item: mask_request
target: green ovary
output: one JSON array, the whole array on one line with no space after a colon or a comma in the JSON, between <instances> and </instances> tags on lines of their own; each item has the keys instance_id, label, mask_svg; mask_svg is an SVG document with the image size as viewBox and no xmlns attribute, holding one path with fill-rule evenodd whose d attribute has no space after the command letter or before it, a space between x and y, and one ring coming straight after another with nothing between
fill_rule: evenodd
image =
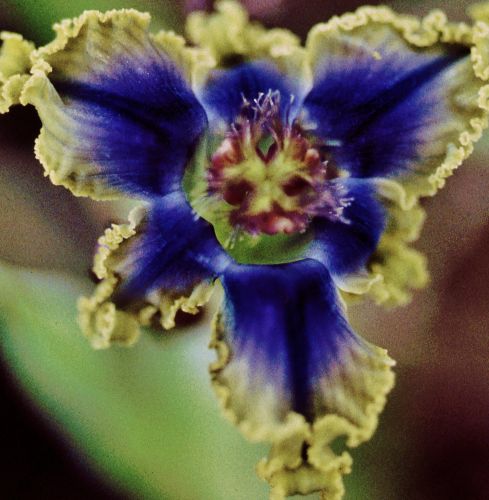
<instances>
[{"instance_id":1,"label":"green ovary","mask_svg":"<svg viewBox=\"0 0 489 500\"><path fill-rule=\"evenodd\" d=\"M213 225L217 239L230 255L238 262L244 264L278 264L296 261L302 258L313 237L312 230L290 234L250 234L232 225L229 216L234 207L221 198L210 195L208 191L207 174L211 156L221 142L223 138L206 137L199 146L192 162L186 170L183 183L183 187L189 201L196 213ZM236 174L240 173L246 178L258 183L265 194L262 204L267 204L266 196L267 184L273 189L272 182L279 169L269 171L268 175L272 174L272 179L267 183L263 181L267 173L260 158L255 157L252 161L232 166ZM290 172L291 167L290 163L283 166Z\"/></svg>"}]
</instances>

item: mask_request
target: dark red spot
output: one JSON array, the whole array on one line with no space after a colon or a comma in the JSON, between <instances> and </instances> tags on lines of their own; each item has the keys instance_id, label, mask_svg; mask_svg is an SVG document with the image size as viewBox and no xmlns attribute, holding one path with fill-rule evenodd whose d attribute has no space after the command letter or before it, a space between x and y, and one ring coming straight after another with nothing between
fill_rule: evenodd
<instances>
[{"instance_id":1,"label":"dark red spot","mask_svg":"<svg viewBox=\"0 0 489 500\"><path fill-rule=\"evenodd\" d=\"M303 178L299 176L295 176L282 185L282 189L287 196L296 196L303 193L307 189L310 187L309 182Z\"/></svg>"},{"instance_id":2,"label":"dark red spot","mask_svg":"<svg viewBox=\"0 0 489 500\"><path fill-rule=\"evenodd\" d=\"M256 214L249 214L241 208L232 211L230 215L230 221L233 226L238 226L245 230L251 234L263 234L274 235L279 233L290 234L305 230L309 222L307 214L291 211L286 211L279 205L275 203L271 211L267 212L263 212Z\"/></svg>"},{"instance_id":3,"label":"dark red spot","mask_svg":"<svg viewBox=\"0 0 489 500\"><path fill-rule=\"evenodd\" d=\"M226 186L223 195L225 201L230 204L236 206L242 205L245 200L253 190L253 186L249 182L245 180L240 180L239 182L231 183L226 184Z\"/></svg>"}]
</instances>

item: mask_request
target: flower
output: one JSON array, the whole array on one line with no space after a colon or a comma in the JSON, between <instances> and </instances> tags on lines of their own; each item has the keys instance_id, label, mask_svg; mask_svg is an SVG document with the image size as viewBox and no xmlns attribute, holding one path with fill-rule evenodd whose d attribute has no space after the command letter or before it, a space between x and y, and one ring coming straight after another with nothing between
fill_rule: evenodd
<instances>
[{"instance_id":1,"label":"flower","mask_svg":"<svg viewBox=\"0 0 489 500\"><path fill-rule=\"evenodd\" d=\"M101 13L90 11L55 26L56 40L36 50L16 35L5 38L0 67L14 68L2 73L4 112L11 104L34 104L44 125L34 148L52 182L69 188L74 194L99 199L130 197L143 202L129 214L129 224L113 225L100 240L93 270L100 281L93 295L79 300L81 327L96 349L115 343L132 345L140 334L140 326L159 324L166 329L173 328L178 310L195 313L206 304L219 281L225 298L214 321L211 345L218 353L210 370L213 384L225 413L250 440L271 442L271 454L258 465L258 474L272 484L271 498L321 491L325 498L339 498L343 495L342 475L350 471L351 459L346 451L337 456L330 445L341 435L353 447L371 438L393 382L392 361L385 351L358 337L348 322L344 303L369 296L379 303L400 304L409 300L410 290L426 284L424 257L407 245L418 236L425 215L418 199L434 194L472 149L488 122L487 26L482 19L473 26L449 23L438 10L422 20L394 14L390 9L366 7L312 28L304 48L292 33L250 23L244 10L233 1L221 1L215 14L195 13L189 17L187 31L194 48L172 32L149 33L149 15L130 10Z\"/></svg>"}]
</instances>

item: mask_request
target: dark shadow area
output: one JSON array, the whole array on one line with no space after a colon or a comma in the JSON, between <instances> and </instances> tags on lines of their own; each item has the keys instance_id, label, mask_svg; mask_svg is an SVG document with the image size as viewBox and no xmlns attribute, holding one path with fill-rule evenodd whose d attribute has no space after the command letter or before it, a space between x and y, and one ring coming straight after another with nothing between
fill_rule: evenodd
<instances>
[{"instance_id":1,"label":"dark shadow area","mask_svg":"<svg viewBox=\"0 0 489 500\"><path fill-rule=\"evenodd\" d=\"M86 499L125 500L130 498L119 492L92 473L76 454L73 447L60 436L48 423L45 416L41 416L24 395L9 372L0 353L0 399L2 403L2 411L0 415L0 424L2 431L0 435L2 451L0 465L2 472L0 487L0 497L6 499L28 500L55 499L86 500Z\"/></svg>"}]
</instances>

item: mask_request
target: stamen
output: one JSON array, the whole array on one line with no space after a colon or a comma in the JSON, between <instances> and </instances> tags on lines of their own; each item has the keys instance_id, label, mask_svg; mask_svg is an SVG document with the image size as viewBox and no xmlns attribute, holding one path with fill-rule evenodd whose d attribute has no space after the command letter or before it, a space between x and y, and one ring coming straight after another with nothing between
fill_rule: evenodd
<instances>
[{"instance_id":1,"label":"stamen","mask_svg":"<svg viewBox=\"0 0 489 500\"><path fill-rule=\"evenodd\" d=\"M330 147L340 147L343 145L343 141L335 139L327 139L324 141L324 145Z\"/></svg>"},{"instance_id":2,"label":"stamen","mask_svg":"<svg viewBox=\"0 0 489 500\"><path fill-rule=\"evenodd\" d=\"M295 96L292 94L291 93L289 100L289 102L285 109L285 123L288 125L290 122L290 116L292 107L295 101Z\"/></svg>"},{"instance_id":3,"label":"stamen","mask_svg":"<svg viewBox=\"0 0 489 500\"><path fill-rule=\"evenodd\" d=\"M232 232L228 239L224 242L224 245L226 249L232 250L235 246L238 240L241 238L242 228L238 226L237 226L235 227L234 227Z\"/></svg>"},{"instance_id":4,"label":"stamen","mask_svg":"<svg viewBox=\"0 0 489 500\"><path fill-rule=\"evenodd\" d=\"M329 166L327 154L329 147L340 145L334 140L317 145L299 119L293 116L292 109L295 99L292 94L284 107L280 91L269 89L266 93L262 92L252 99L242 96L241 112L226 134L224 140L212 156L207 174L208 196L225 203L228 220L235 230L226 244L235 245L237 235L245 231L252 235L302 232L306 230L312 218L318 216L344 221L343 211L351 202L331 180L339 176L333 165Z\"/></svg>"}]
</instances>

